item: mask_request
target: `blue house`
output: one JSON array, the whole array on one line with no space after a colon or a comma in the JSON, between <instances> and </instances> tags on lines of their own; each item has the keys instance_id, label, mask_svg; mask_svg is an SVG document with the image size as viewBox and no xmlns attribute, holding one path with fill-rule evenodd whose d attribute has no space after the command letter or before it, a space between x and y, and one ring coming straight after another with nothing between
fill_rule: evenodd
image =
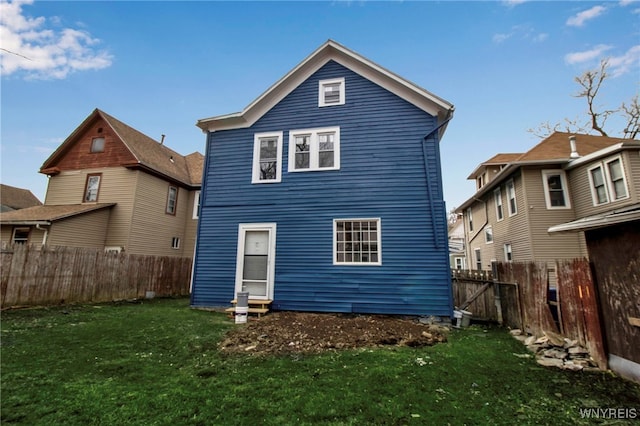
<instances>
[{"instance_id":1,"label":"blue house","mask_svg":"<svg viewBox=\"0 0 640 426\"><path fill-rule=\"evenodd\" d=\"M248 291L251 299L273 300L272 309L281 310L451 316L452 304L446 214L442 188L439 142L453 113L453 105L329 39L241 112L199 120L197 124L207 135L207 140L191 304L195 307L227 306L239 291Z\"/></svg>"}]
</instances>

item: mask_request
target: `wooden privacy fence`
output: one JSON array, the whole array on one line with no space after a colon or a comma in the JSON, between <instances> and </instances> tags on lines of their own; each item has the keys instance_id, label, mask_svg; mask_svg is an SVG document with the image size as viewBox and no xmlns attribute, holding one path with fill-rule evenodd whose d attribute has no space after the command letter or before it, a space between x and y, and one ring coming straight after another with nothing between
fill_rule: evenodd
<instances>
[{"instance_id":1,"label":"wooden privacy fence","mask_svg":"<svg viewBox=\"0 0 640 426\"><path fill-rule=\"evenodd\" d=\"M498 322L513 328L518 328L538 337L550 332L557 333L576 341L587 348L594 359L600 366L606 366L606 357L597 305L595 286L589 262L585 259L558 260L555 265L556 275L555 301L549 296L554 293L549 289L549 272L546 262L499 262L495 264L494 273L481 276L452 271L454 305L471 312L474 318Z\"/></svg>"},{"instance_id":2,"label":"wooden privacy fence","mask_svg":"<svg viewBox=\"0 0 640 426\"><path fill-rule=\"evenodd\" d=\"M17 245L1 251L0 308L20 306L47 305L83 302L102 302L140 298L146 297L147 292L154 292L156 296L174 296L189 295L192 258L148 256L119 253L106 253L101 250L69 247L37 247L25 245Z\"/></svg>"}]
</instances>

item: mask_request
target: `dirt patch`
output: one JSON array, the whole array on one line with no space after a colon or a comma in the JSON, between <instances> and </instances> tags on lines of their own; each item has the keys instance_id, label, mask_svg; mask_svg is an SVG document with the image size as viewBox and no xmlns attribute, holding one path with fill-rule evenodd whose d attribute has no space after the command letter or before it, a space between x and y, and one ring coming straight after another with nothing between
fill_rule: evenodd
<instances>
[{"instance_id":1,"label":"dirt patch","mask_svg":"<svg viewBox=\"0 0 640 426\"><path fill-rule=\"evenodd\" d=\"M240 324L226 334L219 348L225 353L277 354L298 353L315 353L328 350L349 349L365 347L376 347L388 345L418 347L427 346L446 341L448 328L437 325L424 324L416 320L391 316L286 312L273 312L259 319L250 318L247 324Z\"/></svg>"}]
</instances>

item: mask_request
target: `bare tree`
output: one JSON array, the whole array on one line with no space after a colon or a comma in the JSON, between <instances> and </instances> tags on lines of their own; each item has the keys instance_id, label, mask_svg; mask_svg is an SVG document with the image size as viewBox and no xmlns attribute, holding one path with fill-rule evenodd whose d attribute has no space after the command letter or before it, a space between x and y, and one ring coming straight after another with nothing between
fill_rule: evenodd
<instances>
[{"instance_id":1,"label":"bare tree","mask_svg":"<svg viewBox=\"0 0 640 426\"><path fill-rule=\"evenodd\" d=\"M580 91L571 96L585 99L587 103L587 117L571 119L566 118L560 123L553 124L546 122L528 131L539 137L543 138L556 131L563 131L573 133L587 133L596 132L603 136L609 136L605 129L607 120L614 115L622 116L626 122L625 128L622 130L623 138L634 139L640 134L640 107L637 94L628 104L624 103L617 109L604 109L597 104L598 95L603 84L610 76L608 72L609 63L606 59L601 61L598 68L586 71L581 75L573 79L581 87Z\"/></svg>"}]
</instances>

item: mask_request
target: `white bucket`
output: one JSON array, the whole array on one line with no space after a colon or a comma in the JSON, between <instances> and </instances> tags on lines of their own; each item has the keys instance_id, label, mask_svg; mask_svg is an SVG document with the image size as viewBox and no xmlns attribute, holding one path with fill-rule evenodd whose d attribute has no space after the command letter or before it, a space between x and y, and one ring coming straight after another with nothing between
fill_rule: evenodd
<instances>
[{"instance_id":1,"label":"white bucket","mask_svg":"<svg viewBox=\"0 0 640 426\"><path fill-rule=\"evenodd\" d=\"M454 321L453 322L453 326L457 328L460 328L460 326L462 319L463 316L462 311L456 310L454 310L453 313L453 317Z\"/></svg>"},{"instance_id":2,"label":"white bucket","mask_svg":"<svg viewBox=\"0 0 640 426\"><path fill-rule=\"evenodd\" d=\"M243 307L237 306L235 310L235 324L246 323L247 321L248 307Z\"/></svg>"},{"instance_id":3,"label":"white bucket","mask_svg":"<svg viewBox=\"0 0 640 426\"><path fill-rule=\"evenodd\" d=\"M468 327L470 324L472 313L468 311L463 310L459 312L462 314L460 326L463 327Z\"/></svg>"}]
</instances>

